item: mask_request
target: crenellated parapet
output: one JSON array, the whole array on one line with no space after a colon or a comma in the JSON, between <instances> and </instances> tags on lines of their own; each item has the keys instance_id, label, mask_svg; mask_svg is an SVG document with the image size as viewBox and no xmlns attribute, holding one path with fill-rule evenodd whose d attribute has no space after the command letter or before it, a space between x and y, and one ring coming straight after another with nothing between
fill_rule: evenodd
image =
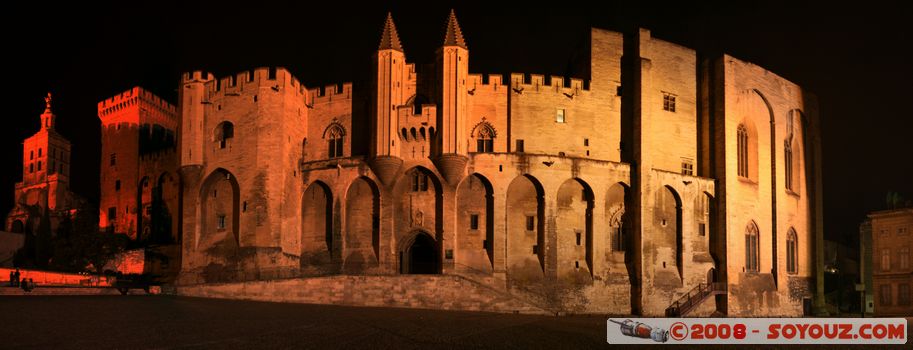
<instances>
[{"instance_id":1,"label":"crenellated parapet","mask_svg":"<svg viewBox=\"0 0 913 350\"><path fill-rule=\"evenodd\" d=\"M213 74L209 72L199 71L193 71L189 72L182 73L181 83L183 84L197 82L206 82L214 80L215 78Z\"/></svg>"},{"instance_id":2,"label":"crenellated parapet","mask_svg":"<svg viewBox=\"0 0 913 350\"><path fill-rule=\"evenodd\" d=\"M321 87L307 90L308 101L309 105L316 107L317 106L342 100L351 101L352 95L352 82L345 82L347 83L328 85Z\"/></svg>"},{"instance_id":3,"label":"crenellated parapet","mask_svg":"<svg viewBox=\"0 0 913 350\"><path fill-rule=\"evenodd\" d=\"M167 160L171 157L175 157L177 152L175 148L167 148L139 155L140 162L154 162L162 160Z\"/></svg>"},{"instance_id":4,"label":"crenellated parapet","mask_svg":"<svg viewBox=\"0 0 913 350\"><path fill-rule=\"evenodd\" d=\"M185 73L182 78L183 83L201 82L205 84L207 92L206 96L207 100L202 101L204 104L218 99L243 95L255 94L261 89L271 89L275 91L281 91L292 92L303 99L307 96L308 89L284 67L260 67L255 69L216 79L212 74L197 71Z\"/></svg>"},{"instance_id":5,"label":"crenellated parapet","mask_svg":"<svg viewBox=\"0 0 913 350\"><path fill-rule=\"evenodd\" d=\"M577 78L566 79L559 76L546 76L539 74L510 73L510 85L515 93L535 92L540 93L552 92L556 94L563 94L566 96L573 96L585 94L589 94L590 92L588 81Z\"/></svg>"},{"instance_id":6,"label":"crenellated parapet","mask_svg":"<svg viewBox=\"0 0 913 350\"><path fill-rule=\"evenodd\" d=\"M135 87L126 91L101 101L97 105L98 116L102 121L103 127L124 123L137 124L145 122L159 124L171 128L176 128L178 121L178 107L140 87Z\"/></svg>"},{"instance_id":7,"label":"crenellated parapet","mask_svg":"<svg viewBox=\"0 0 913 350\"><path fill-rule=\"evenodd\" d=\"M501 89L503 89L503 76L500 74L469 74L467 77L466 87L467 85L467 92L469 95L473 95L477 93L488 92L497 92Z\"/></svg>"}]
</instances>

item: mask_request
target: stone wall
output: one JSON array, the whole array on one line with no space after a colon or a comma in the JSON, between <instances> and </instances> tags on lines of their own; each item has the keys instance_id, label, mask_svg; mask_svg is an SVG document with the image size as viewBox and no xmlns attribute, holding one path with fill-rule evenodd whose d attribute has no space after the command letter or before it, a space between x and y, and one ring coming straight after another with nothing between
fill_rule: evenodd
<instances>
[{"instance_id":1,"label":"stone wall","mask_svg":"<svg viewBox=\"0 0 913 350\"><path fill-rule=\"evenodd\" d=\"M416 308L443 310L465 310L508 313L549 314L553 313L505 293L458 276L404 276L335 276L222 284L191 285L178 287L177 294L185 296L319 304L330 304L356 306Z\"/></svg>"}]
</instances>

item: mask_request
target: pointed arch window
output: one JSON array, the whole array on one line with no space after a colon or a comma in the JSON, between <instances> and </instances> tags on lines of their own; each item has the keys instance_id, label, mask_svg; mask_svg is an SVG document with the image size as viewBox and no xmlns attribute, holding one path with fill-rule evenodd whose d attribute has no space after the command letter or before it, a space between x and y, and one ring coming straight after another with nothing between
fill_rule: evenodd
<instances>
[{"instance_id":1,"label":"pointed arch window","mask_svg":"<svg viewBox=\"0 0 913 350\"><path fill-rule=\"evenodd\" d=\"M746 229L745 240L745 267L746 271L755 272L759 272L759 231L757 226L754 222L750 222Z\"/></svg>"},{"instance_id":2,"label":"pointed arch window","mask_svg":"<svg viewBox=\"0 0 913 350\"><path fill-rule=\"evenodd\" d=\"M785 176L785 181L786 189L790 190L790 191L794 190L793 177L793 150L791 140L787 139L785 142L784 149Z\"/></svg>"},{"instance_id":3,"label":"pointed arch window","mask_svg":"<svg viewBox=\"0 0 913 350\"><path fill-rule=\"evenodd\" d=\"M423 192L428 191L428 176L424 173L418 170L414 170L412 173L412 192Z\"/></svg>"},{"instance_id":4,"label":"pointed arch window","mask_svg":"<svg viewBox=\"0 0 913 350\"><path fill-rule=\"evenodd\" d=\"M477 125L474 131L474 135L476 139L476 153L489 153L493 152L493 141L496 136L496 133L493 127L488 123L484 121L478 125Z\"/></svg>"},{"instance_id":5,"label":"pointed arch window","mask_svg":"<svg viewBox=\"0 0 913 350\"><path fill-rule=\"evenodd\" d=\"M327 140L328 158L336 158L345 156L343 151L345 131L339 123L334 123L329 126L325 132L325 139Z\"/></svg>"},{"instance_id":6,"label":"pointed arch window","mask_svg":"<svg viewBox=\"0 0 913 350\"><path fill-rule=\"evenodd\" d=\"M483 128L479 133L477 137L477 152L482 153L489 153L493 151L493 133L490 128Z\"/></svg>"},{"instance_id":7,"label":"pointed arch window","mask_svg":"<svg viewBox=\"0 0 913 350\"><path fill-rule=\"evenodd\" d=\"M749 147L749 135L747 127L743 124L739 124L737 132L737 140L738 172L738 176L743 177L749 177L749 161L748 157Z\"/></svg>"},{"instance_id":8,"label":"pointed arch window","mask_svg":"<svg viewBox=\"0 0 913 350\"><path fill-rule=\"evenodd\" d=\"M798 238L796 233L794 229L790 228L787 235L787 273L792 274L798 273Z\"/></svg>"}]
</instances>

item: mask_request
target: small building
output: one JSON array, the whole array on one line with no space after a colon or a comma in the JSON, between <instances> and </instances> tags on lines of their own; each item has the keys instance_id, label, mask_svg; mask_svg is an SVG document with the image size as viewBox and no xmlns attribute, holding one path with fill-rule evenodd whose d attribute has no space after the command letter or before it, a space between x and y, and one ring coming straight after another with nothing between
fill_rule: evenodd
<instances>
[{"instance_id":1,"label":"small building","mask_svg":"<svg viewBox=\"0 0 913 350\"><path fill-rule=\"evenodd\" d=\"M911 285L913 285L913 270L910 263L910 251L913 246L913 208L897 209L873 212L869 215L872 253L872 263L868 267L871 272L874 297L874 312L876 316L901 315L913 315L913 302L911 302Z\"/></svg>"}]
</instances>

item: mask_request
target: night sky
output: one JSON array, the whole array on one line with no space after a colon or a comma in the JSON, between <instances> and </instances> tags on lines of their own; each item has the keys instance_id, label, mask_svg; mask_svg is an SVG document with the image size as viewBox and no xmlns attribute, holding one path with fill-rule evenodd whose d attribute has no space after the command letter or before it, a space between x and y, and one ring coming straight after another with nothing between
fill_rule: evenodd
<instances>
[{"instance_id":1,"label":"night sky","mask_svg":"<svg viewBox=\"0 0 913 350\"><path fill-rule=\"evenodd\" d=\"M442 42L448 10L454 6L470 51L470 70L474 73L532 73L562 75L591 26L627 32L639 25L652 30L653 36L698 50L702 54L726 53L761 66L818 95L823 129L825 225L826 236L839 239L855 234L866 211L885 209L885 193L897 190L913 200L913 41L913 5L902 2L890 3L864 2L850 6L829 2L803 5L737 1L722 5L711 4L608 2L587 7L576 1L560 1L560 5L577 7L530 8L525 5L490 7L488 2L377 3L340 1L338 7L315 6L311 0L285 4L258 1L234 7L226 1L210 4L187 4L134 1L99 5L55 5L36 1L2 11L5 70L5 127L0 128L3 169L0 173L0 215L5 215L13 204L13 184L21 179L21 142L38 129L46 91L52 91L59 132L73 142L72 189L97 204L99 171L100 125L96 112L96 102L138 85L176 103L180 72L196 69L210 71L220 77L261 66L284 66L309 88L364 78L369 71L369 59L378 44L386 12L391 10L409 62L429 62Z\"/></svg>"}]
</instances>

